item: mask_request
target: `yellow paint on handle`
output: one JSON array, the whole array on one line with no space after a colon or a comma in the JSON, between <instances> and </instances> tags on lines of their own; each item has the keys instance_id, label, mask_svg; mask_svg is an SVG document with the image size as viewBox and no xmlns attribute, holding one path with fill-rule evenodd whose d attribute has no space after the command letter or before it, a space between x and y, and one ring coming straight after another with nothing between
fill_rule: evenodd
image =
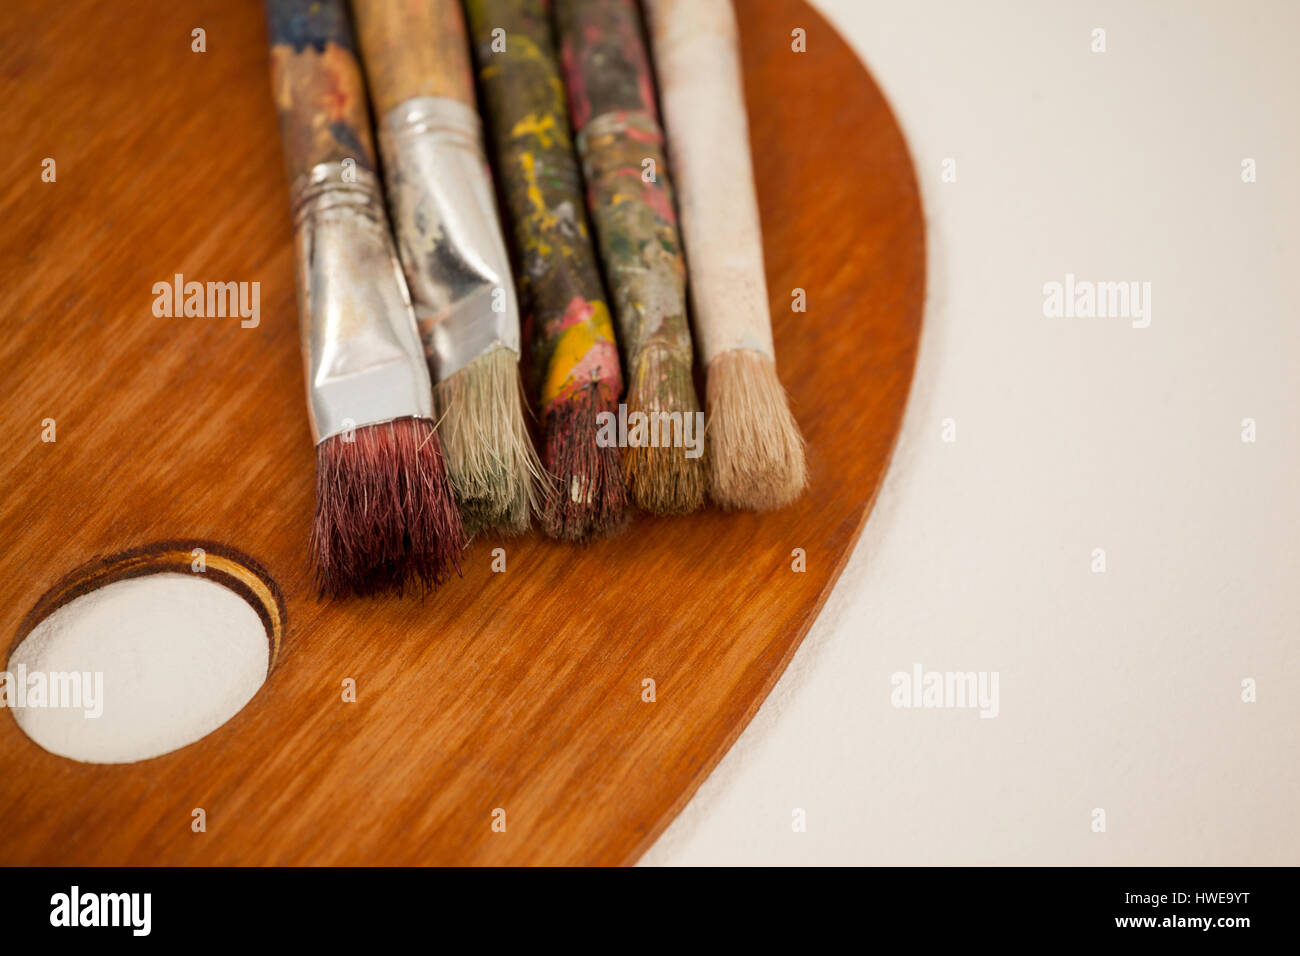
<instances>
[{"instance_id":1,"label":"yellow paint on handle","mask_svg":"<svg viewBox=\"0 0 1300 956\"><path fill-rule=\"evenodd\" d=\"M555 348L550 358L541 398L544 406L556 399L570 382L574 372L594 348L607 345L613 341L613 328L610 314L604 302L596 301L587 303L593 311L590 317L565 329L558 337Z\"/></svg>"},{"instance_id":2,"label":"yellow paint on handle","mask_svg":"<svg viewBox=\"0 0 1300 956\"><path fill-rule=\"evenodd\" d=\"M559 132L554 114L548 113L544 115L534 113L530 113L514 125L511 130L511 137L516 138L528 136L536 136L543 148L549 148L554 145Z\"/></svg>"}]
</instances>

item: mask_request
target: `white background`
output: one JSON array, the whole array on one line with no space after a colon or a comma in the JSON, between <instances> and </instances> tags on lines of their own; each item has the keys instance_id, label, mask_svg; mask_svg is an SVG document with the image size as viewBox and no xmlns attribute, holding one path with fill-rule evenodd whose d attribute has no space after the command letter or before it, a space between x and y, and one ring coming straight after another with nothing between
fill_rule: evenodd
<instances>
[{"instance_id":1,"label":"white background","mask_svg":"<svg viewBox=\"0 0 1300 956\"><path fill-rule=\"evenodd\" d=\"M872 71L907 134L921 186L928 230L928 300L917 376L896 455L864 534L828 605L754 723L643 862L650 864L763 863L966 864L1300 864L1300 676L1295 649L1300 627L1300 333L1298 321L1300 2L1006 2L815 0ZM981 720L975 711L893 708L889 677L918 663L933 671L998 671L1000 716ZM1044 318L1042 286L1070 272L1083 280L1152 282L1151 327L1137 330L1124 318ZM1257 703L1241 702L1243 678L1257 681ZM1245 157L1257 161L1257 183L1241 181ZM943 159L956 159L957 182L941 181ZM1105 29L1106 52L1090 52L1095 27ZM1257 442L1242 442L1244 418L1256 420ZM956 420L956 442L941 441L943 419ZM1105 549L1106 572L1092 572L1093 548ZM1106 832L1092 832L1095 807L1106 811ZM796 807L806 813L806 833L792 828Z\"/></svg>"}]
</instances>

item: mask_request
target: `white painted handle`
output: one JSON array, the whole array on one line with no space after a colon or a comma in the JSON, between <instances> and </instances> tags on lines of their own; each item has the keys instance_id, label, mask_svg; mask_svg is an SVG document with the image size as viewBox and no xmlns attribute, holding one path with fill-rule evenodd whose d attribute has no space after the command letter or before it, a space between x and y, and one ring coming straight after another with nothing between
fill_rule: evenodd
<instances>
[{"instance_id":1,"label":"white painted handle","mask_svg":"<svg viewBox=\"0 0 1300 956\"><path fill-rule=\"evenodd\" d=\"M722 352L749 348L774 357L761 239L761 229L755 193L735 17L730 0L644 0L651 31L673 179L680 205L682 234L687 259L697 341L705 365Z\"/></svg>"}]
</instances>

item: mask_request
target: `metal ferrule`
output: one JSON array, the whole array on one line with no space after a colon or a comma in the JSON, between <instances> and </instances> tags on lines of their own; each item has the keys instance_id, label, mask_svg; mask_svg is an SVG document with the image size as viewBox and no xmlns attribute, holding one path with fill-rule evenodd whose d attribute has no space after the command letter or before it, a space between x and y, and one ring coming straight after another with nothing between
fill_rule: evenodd
<instances>
[{"instance_id":1,"label":"metal ferrule","mask_svg":"<svg viewBox=\"0 0 1300 956\"><path fill-rule=\"evenodd\" d=\"M497 213L491 179L483 149L480 119L473 108L450 98L417 97L391 110L380 125L379 134L393 227L433 381L440 382L494 347L503 346L520 353L519 313L507 252Z\"/></svg>"},{"instance_id":2,"label":"metal ferrule","mask_svg":"<svg viewBox=\"0 0 1300 956\"><path fill-rule=\"evenodd\" d=\"M340 162L318 164L292 185L302 344L313 433L318 443L333 435L369 425L409 416L432 418L431 383L401 268L389 233L378 181L374 174L350 164L346 171Z\"/></svg>"}]
</instances>

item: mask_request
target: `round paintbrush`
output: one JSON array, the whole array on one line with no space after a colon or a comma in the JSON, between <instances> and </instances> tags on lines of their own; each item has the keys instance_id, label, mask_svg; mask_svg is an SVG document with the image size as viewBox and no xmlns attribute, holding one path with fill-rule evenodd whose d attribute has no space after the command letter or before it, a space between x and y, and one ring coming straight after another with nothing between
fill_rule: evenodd
<instances>
[{"instance_id":1,"label":"round paintbrush","mask_svg":"<svg viewBox=\"0 0 1300 956\"><path fill-rule=\"evenodd\" d=\"M705 492L704 431L692 376L693 351L686 311L685 274L671 185L638 10L634 0L557 0L555 9L572 119L587 188L587 199L610 289L627 371L625 473L634 502L654 513L683 513L699 508Z\"/></svg>"},{"instance_id":2,"label":"round paintbrush","mask_svg":"<svg viewBox=\"0 0 1300 956\"><path fill-rule=\"evenodd\" d=\"M294 218L300 318L311 422L317 455L317 493L311 545L318 584L323 595L370 594L416 583L428 588L445 578L456 564L465 539L434 426L429 375L376 178L365 91L343 0L267 0L272 85L279 116Z\"/></svg>"},{"instance_id":3,"label":"round paintbrush","mask_svg":"<svg viewBox=\"0 0 1300 956\"><path fill-rule=\"evenodd\" d=\"M515 534L527 529L532 511L541 504L537 488L543 473L527 429L521 402L519 318L514 287L483 148L481 124L476 109L467 32L459 0L353 0L352 6L375 113L393 228L434 383L434 402L449 473L468 533L493 529Z\"/></svg>"},{"instance_id":4,"label":"round paintbrush","mask_svg":"<svg viewBox=\"0 0 1300 956\"><path fill-rule=\"evenodd\" d=\"M543 464L557 480L545 507L544 528L552 536L576 541L612 532L622 525L626 511L626 492L617 445L598 440L598 415L615 412L621 389L620 367L613 328L587 226L580 180L546 4L540 0L468 0L466 5L497 172L514 233L520 285L533 328L532 364L543 432Z\"/></svg>"},{"instance_id":5,"label":"round paintbrush","mask_svg":"<svg viewBox=\"0 0 1300 956\"><path fill-rule=\"evenodd\" d=\"M653 50L689 268L696 337L707 372L707 413L711 496L724 508L769 509L789 504L808 484L803 441L777 376L739 56L737 27L730 0L645 0Z\"/></svg>"}]
</instances>

